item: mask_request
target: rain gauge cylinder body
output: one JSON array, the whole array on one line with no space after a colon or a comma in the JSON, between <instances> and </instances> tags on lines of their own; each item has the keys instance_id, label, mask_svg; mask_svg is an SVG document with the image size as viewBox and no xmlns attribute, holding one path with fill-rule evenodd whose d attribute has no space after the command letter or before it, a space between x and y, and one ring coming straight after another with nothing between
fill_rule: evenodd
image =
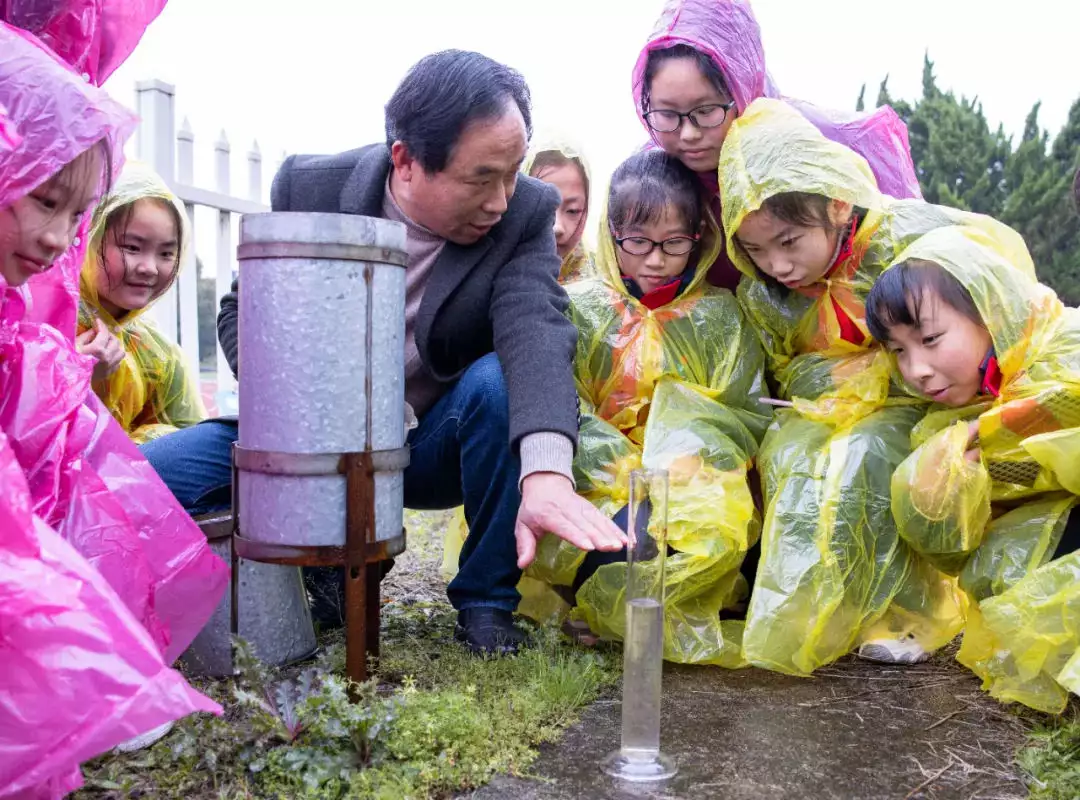
<instances>
[{"instance_id":1,"label":"rain gauge cylinder body","mask_svg":"<svg viewBox=\"0 0 1080 800\"><path fill-rule=\"evenodd\" d=\"M404 380L405 228L398 223L353 215L287 212L244 215L240 226L239 337L240 427L234 454L234 511L238 557L277 564L344 567L348 673L355 679L365 679L367 657L378 653L379 562L403 551L403 474L409 458L405 442Z\"/></svg>"}]
</instances>

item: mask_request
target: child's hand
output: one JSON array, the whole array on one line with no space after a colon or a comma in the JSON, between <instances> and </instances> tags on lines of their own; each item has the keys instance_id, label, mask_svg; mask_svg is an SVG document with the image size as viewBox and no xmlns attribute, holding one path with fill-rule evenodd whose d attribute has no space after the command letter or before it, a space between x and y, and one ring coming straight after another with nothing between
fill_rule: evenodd
<instances>
[{"instance_id":1,"label":"child's hand","mask_svg":"<svg viewBox=\"0 0 1080 800\"><path fill-rule=\"evenodd\" d=\"M94 328L88 330L79 335L75 341L77 350L82 354L92 356L98 360L93 371L92 381L99 381L103 380L117 370L126 355L119 340L104 324L100 319L96 319Z\"/></svg>"},{"instance_id":2,"label":"child's hand","mask_svg":"<svg viewBox=\"0 0 1080 800\"><path fill-rule=\"evenodd\" d=\"M979 422L976 420L969 423L969 434L968 445L969 449L965 452L965 459L975 462L979 461L981 457L981 448L971 446L978 443L979 427Z\"/></svg>"}]
</instances>

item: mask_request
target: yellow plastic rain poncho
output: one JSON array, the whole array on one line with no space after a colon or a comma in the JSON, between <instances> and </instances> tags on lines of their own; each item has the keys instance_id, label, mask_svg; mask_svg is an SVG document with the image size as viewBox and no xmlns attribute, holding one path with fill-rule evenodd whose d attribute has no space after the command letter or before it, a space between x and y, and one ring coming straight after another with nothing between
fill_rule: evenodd
<instances>
[{"instance_id":1,"label":"yellow plastic rain poncho","mask_svg":"<svg viewBox=\"0 0 1080 800\"><path fill-rule=\"evenodd\" d=\"M746 583L738 570L748 547L757 540L760 524L746 476L769 419L769 409L758 402L764 391L762 349L730 292L708 286L704 276L721 248L718 235L704 248L693 279L681 297L652 311L630 296L621 280L612 238L608 233L602 237L597 266L603 277L570 284L570 316L579 332L574 374L584 409L575 468L578 491L610 516L628 502L628 472L639 466L670 471L667 556L664 658L673 661L741 666L740 645L741 622L720 621L719 611L746 597ZM625 630L624 603L626 564L603 565L579 588L575 614L601 635L621 639ZM586 554L550 536L542 540L537 560L526 576L554 585L570 586Z\"/></svg>"},{"instance_id":2,"label":"yellow plastic rain poncho","mask_svg":"<svg viewBox=\"0 0 1080 800\"><path fill-rule=\"evenodd\" d=\"M1057 548L1069 513L1080 501L1080 311L1064 307L1053 292L1014 268L1010 255L981 230L945 229L924 236L897 257L923 259L941 265L969 291L990 334L1002 377L999 397L961 409L947 409L928 415L913 434L918 447L893 476L893 509L901 535L917 550L945 570L959 575L960 585L979 606L972 611L959 660L977 673L995 698L1019 701L1044 711L1063 711L1069 691L1080 690L1080 659L1074 659L1080 640L1080 557L1075 554L1047 563ZM971 419L977 419L981 458L975 462L965 459Z\"/></svg>"},{"instance_id":3,"label":"yellow plastic rain poncho","mask_svg":"<svg viewBox=\"0 0 1080 800\"><path fill-rule=\"evenodd\" d=\"M890 475L910 451L909 434L925 408L890 379L890 358L870 340L865 321L865 298L877 277L904 244L935 228L972 218L980 225L1005 228L988 219L912 200L893 200L880 194L865 159L826 138L798 112L780 101L764 99L753 102L730 127L720 159L719 178L728 255L744 275L737 292L741 303L761 338L777 390L796 407L778 413L758 455L766 502L761 561L747 620L743 651L751 664L801 676L849 652L860 639L911 634L929 651L951 640L963 622L955 583L915 558L897 535L889 506ZM862 217L848 257L811 288L791 290L762 276L734 238L744 219L773 195L801 191L851 203ZM854 324L864 341L857 344L843 338L838 309Z\"/></svg>"},{"instance_id":4,"label":"yellow plastic rain poncho","mask_svg":"<svg viewBox=\"0 0 1080 800\"><path fill-rule=\"evenodd\" d=\"M166 338L144 314L150 306L129 312L118 321L102 307L97 291L102 245L106 232L106 221L114 211L142 199L155 199L173 206L180 220L180 264L188 245L188 220L184 206L157 175L147 165L130 161L110 194L95 211L90 234L90 243L80 277L79 333L92 327L94 318L101 319L120 340L126 354L119 368L105 380L94 384L95 391L131 438L139 444L198 422L207 416L199 391L180 348Z\"/></svg>"},{"instance_id":5,"label":"yellow plastic rain poncho","mask_svg":"<svg viewBox=\"0 0 1080 800\"><path fill-rule=\"evenodd\" d=\"M554 138L533 146L522 166L522 172L536 178L533 168L538 155L549 153L556 153L574 164L581 170L586 194L586 209L580 223L583 229L586 224L592 191L591 172L587 161L579 148L560 139ZM596 276L595 261L581 240L573 251L564 258L560 270L559 281L563 284Z\"/></svg>"}]
</instances>

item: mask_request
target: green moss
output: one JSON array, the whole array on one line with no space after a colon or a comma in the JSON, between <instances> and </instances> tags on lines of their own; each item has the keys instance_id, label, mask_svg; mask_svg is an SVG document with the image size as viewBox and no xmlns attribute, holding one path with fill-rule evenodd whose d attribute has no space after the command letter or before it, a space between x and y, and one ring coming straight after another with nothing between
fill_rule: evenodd
<instances>
[{"instance_id":1,"label":"green moss","mask_svg":"<svg viewBox=\"0 0 1080 800\"><path fill-rule=\"evenodd\" d=\"M1018 754L1018 762L1029 776L1030 798L1037 800L1073 800L1080 796L1080 715L1075 708L1069 715L1042 724L1029 734L1029 744Z\"/></svg>"},{"instance_id":2,"label":"green moss","mask_svg":"<svg viewBox=\"0 0 1080 800\"><path fill-rule=\"evenodd\" d=\"M222 719L202 714L181 721L169 736L144 752L104 757L86 766L87 785L76 797L176 796L191 800L206 798L437 798L480 785L499 773L523 774L534 760L536 745L556 738L581 709L617 680L616 659L606 654L575 650L551 630L535 629L533 645L515 658L475 659L451 641L454 611L441 603L387 608L384 626L380 682L351 687L341 673L344 661L340 633L325 637L325 653L316 664L284 675L255 661L245 647L239 650L240 677L234 682L197 682L198 688L213 697L227 709ZM349 702L350 688L358 702Z\"/></svg>"}]
</instances>

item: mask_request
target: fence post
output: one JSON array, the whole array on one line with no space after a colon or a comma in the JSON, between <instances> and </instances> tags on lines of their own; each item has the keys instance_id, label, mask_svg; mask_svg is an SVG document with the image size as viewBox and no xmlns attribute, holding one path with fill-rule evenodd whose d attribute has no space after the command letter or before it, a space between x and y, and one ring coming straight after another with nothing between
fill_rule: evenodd
<instances>
[{"instance_id":1,"label":"fence post","mask_svg":"<svg viewBox=\"0 0 1080 800\"><path fill-rule=\"evenodd\" d=\"M139 158L148 163L169 185L173 182L175 174L175 117L174 110L175 86L158 80L147 80L136 83L137 109L140 119L137 135L137 153ZM166 338L174 342L180 341L178 321L179 292L176 281L149 311Z\"/></svg>"},{"instance_id":2,"label":"fence post","mask_svg":"<svg viewBox=\"0 0 1080 800\"><path fill-rule=\"evenodd\" d=\"M195 244L195 213L193 204L185 203L189 235L189 244L177 283L179 292L180 343L189 367L198 376L200 369L198 302L198 274ZM187 185L194 185L194 137L189 121L185 118L176 136L177 171L176 176L178 182Z\"/></svg>"},{"instance_id":3,"label":"fence post","mask_svg":"<svg viewBox=\"0 0 1080 800\"><path fill-rule=\"evenodd\" d=\"M216 252L216 296L219 303L222 296L231 291L233 258L234 254L231 245L231 213L220 209L218 215L217 245ZM226 195L230 194L230 146L223 129L219 139L215 144L215 171L216 191ZM219 343L217 349L217 389L219 393L230 393L236 391L236 383L226 357Z\"/></svg>"},{"instance_id":4,"label":"fence post","mask_svg":"<svg viewBox=\"0 0 1080 800\"><path fill-rule=\"evenodd\" d=\"M248 166L249 170L248 195L251 201L262 203L262 159L261 152L257 140L255 140L251 149L248 154Z\"/></svg>"}]
</instances>

